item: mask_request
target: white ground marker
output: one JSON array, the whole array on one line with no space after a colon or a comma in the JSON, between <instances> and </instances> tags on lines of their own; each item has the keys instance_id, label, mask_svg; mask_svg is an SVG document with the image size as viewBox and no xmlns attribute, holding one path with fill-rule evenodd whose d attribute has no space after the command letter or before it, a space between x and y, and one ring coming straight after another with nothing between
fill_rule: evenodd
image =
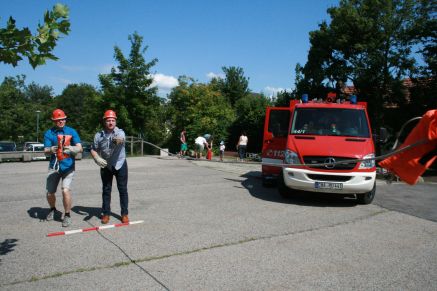
<instances>
[{"instance_id":1,"label":"white ground marker","mask_svg":"<svg viewBox=\"0 0 437 291\"><path fill-rule=\"evenodd\" d=\"M68 235L77 233L81 233L85 232L94 231L111 228L127 226L135 224L143 223L144 221L145 220L141 220L137 221L134 221L126 223L121 223L108 225L104 225L100 226L87 228L81 229L64 231L60 232L55 232L47 234L47 237L57 236Z\"/></svg>"}]
</instances>

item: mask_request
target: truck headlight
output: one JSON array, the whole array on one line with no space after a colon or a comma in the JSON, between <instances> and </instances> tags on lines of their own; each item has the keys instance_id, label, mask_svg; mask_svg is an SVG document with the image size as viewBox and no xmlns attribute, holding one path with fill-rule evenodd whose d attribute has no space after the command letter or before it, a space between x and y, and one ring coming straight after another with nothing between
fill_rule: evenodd
<instances>
[{"instance_id":1,"label":"truck headlight","mask_svg":"<svg viewBox=\"0 0 437 291\"><path fill-rule=\"evenodd\" d=\"M360 169L369 169L375 167L375 159L374 161L375 155L372 153L373 154L369 154L363 157L363 159L369 159L361 162L359 168Z\"/></svg>"},{"instance_id":2,"label":"truck headlight","mask_svg":"<svg viewBox=\"0 0 437 291\"><path fill-rule=\"evenodd\" d=\"M300 162L297 153L296 153L293 151L286 149L284 155L284 162L287 164L300 164Z\"/></svg>"}]
</instances>

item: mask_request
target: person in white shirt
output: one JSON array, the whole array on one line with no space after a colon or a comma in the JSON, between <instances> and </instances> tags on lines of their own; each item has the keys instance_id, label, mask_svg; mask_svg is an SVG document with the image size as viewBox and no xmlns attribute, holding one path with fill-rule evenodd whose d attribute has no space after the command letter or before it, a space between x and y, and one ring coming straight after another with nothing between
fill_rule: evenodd
<instances>
[{"instance_id":1,"label":"person in white shirt","mask_svg":"<svg viewBox=\"0 0 437 291\"><path fill-rule=\"evenodd\" d=\"M207 151L209 149L209 145L206 137L210 137L210 135L205 134L205 138L204 136L200 136L195 139L195 158L199 159L202 157L202 153L206 147Z\"/></svg>"},{"instance_id":2,"label":"person in white shirt","mask_svg":"<svg viewBox=\"0 0 437 291\"><path fill-rule=\"evenodd\" d=\"M221 140L219 149L220 151L220 161L223 161L224 153L225 149L225 145L223 140L222 142Z\"/></svg>"},{"instance_id":3,"label":"person in white shirt","mask_svg":"<svg viewBox=\"0 0 437 291\"><path fill-rule=\"evenodd\" d=\"M247 137L245 132L243 131L241 135L237 144L237 148L239 156L239 160L242 161L244 161L244 157L245 158L248 141L248 137Z\"/></svg>"}]
</instances>

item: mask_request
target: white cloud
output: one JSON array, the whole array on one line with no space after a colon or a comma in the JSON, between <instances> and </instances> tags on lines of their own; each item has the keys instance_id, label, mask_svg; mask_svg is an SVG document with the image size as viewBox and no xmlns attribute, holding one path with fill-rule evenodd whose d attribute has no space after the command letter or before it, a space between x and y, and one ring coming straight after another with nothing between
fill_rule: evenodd
<instances>
[{"instance_id":1,"label":"white cloud","mask_svg":"<svg viewBox=\"0 0 437 291\"><path fill-rule=\"evenodd\" d=\"M209 78L207 79L219 78L224 79L225 77L226 76L222 73L217 74L212 72L209 72L206 76Z\"/></svg>"},{"instance_id":2,"label":"white cloud","mask_svg":"<svg viewBox=\"0 0 437 291\"><path fill-rule=\"evenodd\" d=\"M284 88L278 87L278 88L267 86L262 91L264 94L270 97L276 97L276 95L280 92L285 90L287 91L291 91L291 89L289 88Z\"/></svg>"},{"instance_id":3,"label":"white cloud","mask_svg":"<svg viewBox=\"0 0 437 291\"><path fill-rule=\"evenodd\" d=\"M171 89L179 85L178 80L178 79L172 76L168 76L163 74L158 73L156 74L151 74L151 77L153 77L153 81L151 87L157 87L158 89L158 95L162 97L164 97L170 93Z\"/></svg>"},{"instance_id":4,"label":"white cloud","mask_svg":"<svg viewBox=\"0 0 437 291\"><path fill-rule=\"evenodd\" d=\"M152 74L153 80L152 87L158 87L158 89L169 90L179 85L177 78L158 73L159 74Z\"/></svg>"}]
</instances>

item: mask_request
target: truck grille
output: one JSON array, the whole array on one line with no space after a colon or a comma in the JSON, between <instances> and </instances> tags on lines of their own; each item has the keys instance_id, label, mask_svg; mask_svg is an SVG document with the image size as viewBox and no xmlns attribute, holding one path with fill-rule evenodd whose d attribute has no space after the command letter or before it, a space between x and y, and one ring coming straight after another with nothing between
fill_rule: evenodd
<instances>
[{"instance_id":1,"label":"truck grille","mask_svg":"<svg viewBox=\"0 0 437 291\"><path fill-rule=\"evenodd\" d=\"M335 162L339 162L348 160L352 160L354 158L344 157L338 157L318 156L304 156L304 162L308 167L316 169L333 170L350 170L354 169L357 163L355 162L351 162L332 165L331 166L331 167L324 165L320 165L321 164L325 164L331 161L335 160ZM315 165L315 164L319 164L319 165Z\"/></svg>"},{"instance_id":2,"label":"truck grille","mask_svg":"<svg viewBox=\"0 0 437 291\"><path fill-rule=\"evenodd\" d=\"M320 181L327 181L344 182L349 181L351 178L351 176L345 176L329 175L311 174L306 175L311 179L313 180Z\"/></svg>"}]
</instances>

